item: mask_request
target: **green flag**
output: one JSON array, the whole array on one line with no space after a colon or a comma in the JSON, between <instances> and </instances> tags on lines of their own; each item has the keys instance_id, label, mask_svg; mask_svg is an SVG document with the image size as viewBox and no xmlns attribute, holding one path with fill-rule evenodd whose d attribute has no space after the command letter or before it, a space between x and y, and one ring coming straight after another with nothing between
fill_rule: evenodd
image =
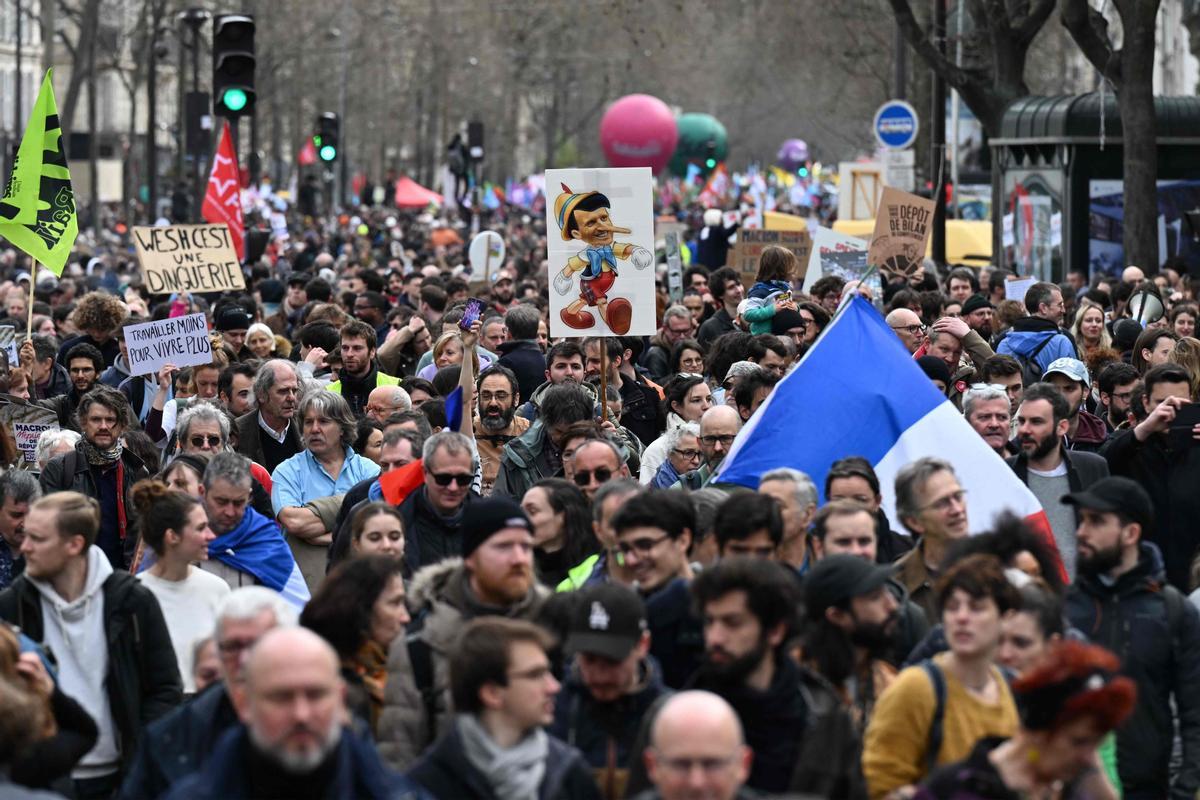
<instances>
[{"instance_id":1,"label":"green flag","mask_svg":"<svg viewBox=\"0 0 1200 800\"><path fill-rule=\"evenodd\" d=\"M60 277L78 234L77 211L51 81L51 69L45 76L19 149L0 207L0 235Z\"/></svg>"}]
</instances>

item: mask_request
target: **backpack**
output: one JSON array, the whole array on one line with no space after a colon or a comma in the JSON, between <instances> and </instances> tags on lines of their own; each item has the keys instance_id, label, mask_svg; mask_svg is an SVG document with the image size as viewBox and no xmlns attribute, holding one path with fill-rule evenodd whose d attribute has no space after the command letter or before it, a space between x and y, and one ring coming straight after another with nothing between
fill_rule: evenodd
<instances>
[{"instance_id":1,"label":"backpack","mask_svg":"<svg viewBox=\"0 0 1200 800\"><path fill-rule=\"evenodd\" d=\"M938 756L943 742L944 734L943 730L947 690L944 676L940 667L931 659L926 659L920 663L931 682L935 697L935 708L930 727L926 756L926 775L932 774L935 768Z\"/></svg>"},{"instance_id":2,"label":"backpack","mask_svg":"<svg viewBox=\"0 0 1200 800\"><path fill-rule=\"evenodd\" d=\"M1043 375L1043 368L1037 363L1036 358L1041 351L1048 345L1057 334L1057 332L1049 335L1027 355L1023 356L1015 352L1011 354L1021 366L1023 386L1027 387L1040 381Z\"/></svg>"}]
</instances>

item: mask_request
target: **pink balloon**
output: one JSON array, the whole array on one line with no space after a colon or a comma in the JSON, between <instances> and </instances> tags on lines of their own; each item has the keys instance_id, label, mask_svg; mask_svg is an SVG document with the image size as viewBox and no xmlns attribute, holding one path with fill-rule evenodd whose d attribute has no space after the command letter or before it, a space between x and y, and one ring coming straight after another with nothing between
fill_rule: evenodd
<instances>
[{"instance_id":1,"label":"pink balloon","mask_svg":"<svg viewBox=\"0 0 1200 800\"><path fill-rule=\"evenodd\" d=\"M609 164L613 167L651 167L655 174L665 169L675 149L678 133L674 115L665 103L651 95L633 94L620 98L607 109L600 123L600 142Z\"/></svg>"}]
</instances>

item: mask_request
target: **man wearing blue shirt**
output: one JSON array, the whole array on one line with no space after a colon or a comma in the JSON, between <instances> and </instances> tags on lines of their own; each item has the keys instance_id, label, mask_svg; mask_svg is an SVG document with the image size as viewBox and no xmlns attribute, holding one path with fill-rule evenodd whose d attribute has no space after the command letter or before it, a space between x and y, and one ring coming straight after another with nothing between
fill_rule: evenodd
<instances>
[{"instance_id":1,"label":"man wearing blue shirt","mask_svg":"<svg viewBox=\"0 0 1200 800\"><path fill-rule=\"evenodd\" d=\"M329 391L321 390L305 395L296 412L300 420L304 450L281 463L272 474L272 503L276 518L287 533L315 545L329 545L331 536L314 512L304 504L317 498L343 494L361 480L379 475L378 465L354 452L350 446L356 435L356 425L348 403L342 396Z\"/></svg>"}]
</instances>

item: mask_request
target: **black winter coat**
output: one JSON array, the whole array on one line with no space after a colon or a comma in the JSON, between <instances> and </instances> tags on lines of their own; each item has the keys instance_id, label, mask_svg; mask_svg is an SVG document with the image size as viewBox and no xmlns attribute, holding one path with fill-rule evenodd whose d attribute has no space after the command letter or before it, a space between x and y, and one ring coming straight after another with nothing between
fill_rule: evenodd
<instances>
[{"instance_id":1,"label":"black winter coat","mask_svg":"<svg viewBox=\"0 0 1200 800\"><path fill-rule=\"evenodd\" d=\"M1137 682L1138 702L1130 719L1117 731L1117 761L1125 798L1165 798L1194 800L1200 785L1200 613L1179 593L1171 600L1165 595L1175 590L1165 585L1158 556L1152 545L1143 543L1137 566L1109 586L1094 576L1080 574L1066 597L1067 620L1097 644L1109 649L1120 658L1124 673ZM1173 747L1173 715L1177 720L1183 747L1182 764L1173 786L1169 786L1168 768ZM1177 712L1172 715L1172 698Z\"/></svg>"},{"instance_id":2,"label":"black winter coat","mask_svg":"<svg viewBox=\"0 0 1200 800\"><path fill-rule=\"evenodd\" d=\"M468 761L458 729L455 725L449 732L433 745L409 772L408 776L435 797L458 800L498 800L486 778ZM536 800L601 800L601 796L583 756L575 749L549 735L545 772Z\"/></svg>"},{"instance_id":3,"label":"black winter coat","mask_svg":"<svg viewBox=\"0 0 1200 800\"><path fill-rule=\"evenodd\" d=\"M182 684L174 651L161 609L153 594L134 577L125 572L115 571L103 583L104 621L107 642L109 671L105 682L122 758L122 770L127 769L137 748L139 737L144 726L175 708L182 701ZM20 627L27 636L40 643L44 640L41 593L24 575L17 578L9 588L0 593L0 618Z\"/></svg>"},{"instance_id":4,"label":"black winter coat","mask_svg":"<svg viewBox=\"0 0 1200 800\"><path fill-rule=\"evenodd\" d=\"M535 340L514 340L501 343L498 348L499 355L498 364L511 370L517 377L521 403L526 402L532 398L534 392L546 379L547 359Z\"/></svg>"},{"instance_id":5,"label":"black winter coat","mask_svg":"<svg viewBox=\"0 0 1200 800\"><path fill-rule=\"evenodd\" d=\"M448 520L437 513L429 502L426 487L422 485L409 495L399 509L402 516L405 535L405 560L409 574L415 575L420 568L448 559L459 557L462 551L461 512L455 521ZM462 508L474 500L478 499L478 495L468 492Z\"/></svg>"}]
</instances>

